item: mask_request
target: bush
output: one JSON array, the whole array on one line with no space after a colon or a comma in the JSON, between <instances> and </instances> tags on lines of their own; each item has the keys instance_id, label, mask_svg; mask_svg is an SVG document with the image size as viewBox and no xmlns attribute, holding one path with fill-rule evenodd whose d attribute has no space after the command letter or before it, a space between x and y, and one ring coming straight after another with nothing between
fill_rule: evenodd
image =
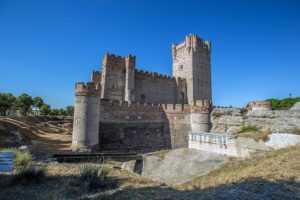
<instances>
[{"instance_id":1,"label":"bush","mask_svg":"<svg viewBox=\"0 0 300 200\"><path fill-rule=\"evenodd\" d=\"M14 148L6 148L4 149L0 149L0 151L5 152L14 152L14 166L17 168L21 166L27 165L29 163L33 160L32 156L29 152L25 151L22 151L18 149Z\"/></svg>"},{"instance_id":2,"label":"bush","mask_svg":"<svg viewBox=\"0 0 300 200\"><path fill-rule=\"evenodd\" d=\"M104 187L105 185L105 176L102 170L102 168L96 165L90 164L84 164L80 169L80 181L84 184L90 189L94 189L100 187Z\"/></svg>"},{"instance_id":3,"label":"bush","mask_svg":"<svg viewBox=\"0 0 300 200\"><path fill-rule=\"evenodd\" d=\"M300 102L300 97L296 97L294 98L277 99L268 99L265 101L270 101L272 105L271 104L271 109L274 110L289 110L296 102Z\"/></svg>"},{"instance_id":4,"label":"bush","mask_svg":"<svg viewBox=\"0 0 300 200\"><path fill-rule=\"evenodd\" d=\"M248 126L243 126L240 131L236 132L238 133L253 132L259 131L259 130L256 126L250 125L246 125Z\"/></svg>"},{"instance_id":5,"label":"bush","mask_svg":"<svg viewBox=\"0 0 300 200\"><path fill-rule=\"evenodd\" d=\"M28 152L23 152L18 150L13 152L15 152L15 154L14 163L16 167L21 166L27 165L28 164L32 161L32 157L30 153Z\"/></svg>"},{"instance_id":6,"label":"bush","mask_svg":"<svg viewBox=\"0 0 300 200\"><path fill-rule=\"evenodd\" d=\"M13 185L26 185L32 183L36 183L40 182L41 178L45 176L46 170L45 166L42 164L36 165L38 164L34 164L31 162L27 164L19 167L19 168L16 169L15 174L12 178L10 184Z\"/></svg>"}]
</instances>

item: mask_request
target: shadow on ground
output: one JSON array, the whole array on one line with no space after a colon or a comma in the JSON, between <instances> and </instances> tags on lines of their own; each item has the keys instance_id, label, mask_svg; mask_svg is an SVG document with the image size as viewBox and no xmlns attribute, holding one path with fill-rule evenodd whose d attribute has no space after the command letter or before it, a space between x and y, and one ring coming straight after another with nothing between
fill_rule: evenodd
<instances>
[{"instance_id":1,"label":"shadow on ground","mask_svg":"<svg viewBox=\"0 0 300 200\"><path fill-rule=\"evenodd\" d=\"M227 200L238 199L260 199L269 200L296 199L300 199L300 182L293 179L287 180L268 181L260 178L249 179L238 183L221 185L207 189L179 190L165 186L159 186L122 189L120 186L127 181L131 181L126 179L114 180L109 180L110 185L90 190L87 190L83 183L78 181L78 177L72 176L50 176L44 178L40 183L25 185L14 186L0 185L0 199L84 199L90 199L94 200L101 199L118 199L122 200L137 199L141 200L164 199L223 199ZM4 177L0 175L0 179Z\"/></svg>"},{"instance_id":2,"label":"shadow on ground","mask_svg":"<svg viewBox=\"0 0 300 200\"><path fill-rule=\"evenodd\" d=\"M131 189L118 191L112 194L108 194L100 195L91 199L143 199L147 200L152 199L226 199L230 200L235 199L262 199L266 200L270 199L274 200L291 199L300 199L300 182L296 182L295 180L279 180L272 182L261 179L250 179L239 183L226 185L221 185L217 187L207 189L191 190L176 190L172 188L154 187L150 187L135 189Z\"/></svg>"}]
</instances>

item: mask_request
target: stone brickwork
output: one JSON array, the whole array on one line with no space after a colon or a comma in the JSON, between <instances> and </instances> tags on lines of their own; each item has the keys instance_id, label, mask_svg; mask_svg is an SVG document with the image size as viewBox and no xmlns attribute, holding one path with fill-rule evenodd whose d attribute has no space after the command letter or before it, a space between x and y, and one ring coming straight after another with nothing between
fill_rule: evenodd
<instances>
[{"instance_id":1,"label":"stone brickwork","mask_svg":"<svg viewBox=\"0 0 300 200\"><path fill-rule=\"evenodd\" d=\"M211 47L211 43L203 40L195 35L189 35L185 37L185 41L179 44L173 44L172 48L173 68L173 76L177 77L181 77L186 79L187 87L187 94L188 102L191 103L195 100L204 99L211 100L212 95L211 92L211 65L210 61Z\"/></svg>"},{"instance_id":2,"label":"stone brickwork","mask_svg":"<svg viewBox=\"0 0 300 200\"><path fill-rule=\"evenodd\" d=\"M186 103L184 94L186 94L186 84L185 79L177 78L159 74L155 73L151 73L140 70L140 71L136 70L135 75L135 84L134 82L135 87L134 91L135 95L135 101L140 102L163 103L170 103L174 104L179 103Z\"/></svg>"},{"instance_id":3,"label":"stone brickwork","mask_svg":"<svg viewBox=\"0 0 300 200\"><path fill-rule=\"evenodd\" d=\"M125 152L148 152L158 150L174 148L187 147L188 143L188 131L193 130L193 125L197 125L204 131L210 131L206 128L210 127L209 120L209 116L210 102L198 101L193 105L191 106L187 104L168 104L164 105L150 104L142 104L133 102L115 101L105 99L101 99L100 108L100 117L99 146L102 151ZM192 114L197 114L197 118L191 118Z\"/></svg>"},{"instance_id":4,"label":"stone brickwork","mask_svg":"<svg viewBox=\"0 0 300 200\"><path fill-rule=\"evenodd\" d=\"M72 139L72 151L88 151L92 149L98 149L99 132L100 98L100 85L91 82L86 84L82 83L76 83L75 93L76 99L75 98L74 121Z\"/></svg>"},{"instance_id":5,"label":"stone brickwork","mask_svg":"<svg viewBox=\"0 0 300 200\"><path fill-rule=\"evenodd\" d=\"M92 81L96 83L101 82L101 98L118 100L131 101L154 103L192 103L196 100L211 100L211 67L210 60L211 46L210 42L203 40L195 35L188 35L182 43L172 46L173 77L163 75L153 72L149 72L140 70L136 70L136 57L130 55L126 57L123 57L112 54L105 54L102 61L102 73L98 72L92 72Z\"/></svg>"},{"instance_id":6,"label":"stone brickwork","mask_svg":"<svg viewBox=\"0 0 300 200\"><path fill-rule=\"evenodd\" d=\"M247 106L247 108L249 111L254 110L271 110L271 102L267 101L256 101L254 102L249 102Z\"/></svg>"},{"instance_id":7,"label":"stone brickwork","mask_svg":"<svg viewBox=\"0 0 300 200\"><path fill-rule=\"evenodd\" d=\"M187 138L188 131L209 131L211 126L210 124L211 90L210 58L211 46L209 42L205 41L194 35L188 35L183 43L172 46L173 66L173 77L159 74L154 72L149 72L136 69L136 57L131 55L123 57L112 54L104 54L102 61L102 71L93 71L91 78L92 82L85 86L82 82L76 85L76 95L74 122L73 141L73 150L76 151L87 148L93 148L99 144L98 147L103 151L150 151L164 149L183 147L187 147L188 143ZM79 92L82 88L85 92Z\"/></svg>"}]
</instances>

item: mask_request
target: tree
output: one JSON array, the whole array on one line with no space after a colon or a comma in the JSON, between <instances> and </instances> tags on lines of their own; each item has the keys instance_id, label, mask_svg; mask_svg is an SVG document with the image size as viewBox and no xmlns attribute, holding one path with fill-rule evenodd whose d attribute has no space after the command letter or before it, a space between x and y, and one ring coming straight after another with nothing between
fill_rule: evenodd
<instances>
[{"instance_id":1,"label":"tree","mask_svg":"<svg viewBox=\"0 0 300 200\"><path fill-rule=\"evenodd\" d=\"M61 109L58 109L58 115L61 116L66 116L67 112L66 114L66 109L65 111L62 107Z\"/></svg>"},{"instance_id":2,"label":"tree","mask_svg":"<svg viewBox=\"0 0 300 200\"><path fill-rule=\"evenodd\" d=\"M33 101L33 106L38 108L39 110L44 104L44 102L42 98L38 96L34 98Z\"/></svg>"},{"instance_id":3,"label":"tree","mask_svg":"<svg viewBox=\"0 0 300 200\"><path fill-rule=\"evenodd\" d=\"M40 109L40 114L43 115L49 115L51 111L51 106L48 104L43 104Z\"/></svg>"},{"instance_id":4,"label":"tree","mask_svg":"<svg viewBox=\"0 0 300 200\"><path fill-rule=\"evenodd\" d=\"M59 110L54 108L55 109L51 109L50 115L53 116L59 116Z\"/></svg>"},{"instance_id":5,"label":"tree","mask_svg":"<svg viewBox=\"0 0 300 200\"><path fill-rule=\"evenodd\" d=\"M74 114L74 106L67 106L66 109L66 114L69 116L73 116Z\"/></svg>"},{"instance_id":6,"label":"tree","mask_svg":"<svg viewBox=\"0 0 300 200\"><path fill-rule=\"evenodd\" d=\"M33 104L33 100L32 97L27 94L24 93L22 94L21 95L17 97L16 101L16 105L18 108L20 112L20 114L26 116L27 113L31 108Z\"/></svg>"},{"instance_id":7,"label":"tree","mask_svg":"<svg viewBox=\"0 0 300 200\"><path fill-rule=\"evenodd\" d=\"M14 96L10 93L0 93L0 114L4 116L8 113L6 112L11 109L14 105L16 101L16 97Z\"/></svg>"},{"instance_id":8,"label":"tree","mask_svg":"<svg viewBox=\"0 0 300 200\"><path fill-rule=\"evenodd\" d=\"M39 110L40 110L40 109L44 104L44 102L42 98L37 96L38 97L33 98L33 102L34 112L35 116L37 114L36 111Z\"/></svg>"}]
</instances>

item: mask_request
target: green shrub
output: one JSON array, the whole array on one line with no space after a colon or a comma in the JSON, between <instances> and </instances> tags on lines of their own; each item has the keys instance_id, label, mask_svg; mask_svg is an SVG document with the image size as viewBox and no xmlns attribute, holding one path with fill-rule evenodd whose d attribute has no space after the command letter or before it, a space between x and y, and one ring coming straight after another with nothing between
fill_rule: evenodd
<instances>
[{"instance_id":1,"label":"green shrub","mask_svg":"<svg viewBox=\"0 0 300 200\"><path fill-rule=\"evenodd\" d=\"M101 167L96 165L90 164L85 164L81 166L80 171L80 181L90 189L94 189L100 187L104 187L105 185L105 176L103 172Z\"/></svg>"},{"instance_id":2,"label":"green shrub","mask_svg":"<svg viewBox=\"0 0 300 200\"><path fill-rule=\"evenodd\" d=\"M236 132L239 134L240 133L251 132L255 132L260 130L255 126L253 125L246 125L248 126L243 126L240 131Z\"/></svg>"},{"instance_id":3,"label":"green shrub","mask_svg":"<svg viewBox=\"0 0 300 200\"><path fill-rule=\"evenodd\" d=\"M7 148L3 149L0 149L0 151L5 152L13 152L14 154L14 166L17 168L21 166L27 165L29 163L33 160L32 156L29 152L25 151L22 151L18 149L14 148Z\"/></svg>"},{"instance_id":4,"label":"green shrub","mask_svg":"<svg viewBox=\"0 0 300 200\"><path fill-rule=\"evenodd\" d=\"M294 98L277 99L272 98L274 99L268 99L265 101L270 101L272 105L271 104L271 109L274 110L289 110L296 102L300 102L300 97L296 97Z\"/></svg>"},{"instance_id":5,"label":"green shrub","mask_svg":"<svg viewBox=\"0 0 300 200\"><path fill-rule=\"evenodd\" d=\"M32 160L32 155L28 152L24 152L17 150L19 151L15 151L15 156L14 160L15 166L23 166L29 164Z\"/></svg>"},{"instance_id":6,"label":"green shrub","mask_svg":"<svg viewBox=\"0 0 300 200\"><path fill-rule=\"evenodd\" d=\"M10 183L12 185L26 185L32 183L36 183L40 182L41 178L45 176L46 170L45 165L41 164L35 164L31 162L25 165L21 166L15 170L15 174L13 175L11 180Z\"/></svg>"}]
</instances>

